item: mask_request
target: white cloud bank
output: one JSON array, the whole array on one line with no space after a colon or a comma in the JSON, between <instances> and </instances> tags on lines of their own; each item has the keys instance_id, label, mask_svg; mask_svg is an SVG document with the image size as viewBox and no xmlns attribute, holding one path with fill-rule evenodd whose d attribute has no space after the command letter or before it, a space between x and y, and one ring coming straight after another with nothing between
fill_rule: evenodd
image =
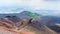
<instances>
[{"instance_id":1,"label":"white cloud bank","mask_svg":"<svg viewBox=\"0 0 60 34\"><path fill-rule=\"evenodd\" d=\"M0 9L4 9L8 8L6 9L10 8L9 9L17 7L16 8L18 7L21 8L28 10L30 9L31 10L59 10L60 12L60 1L51 1L39 0L0 0ZM0 11L0 13L9 13L7 12L11 13L10 12L14 13L12 11L8 11L4 10L4 12ZM15 11L18 12L20 11Z\"/></svg>"}]
</instances>

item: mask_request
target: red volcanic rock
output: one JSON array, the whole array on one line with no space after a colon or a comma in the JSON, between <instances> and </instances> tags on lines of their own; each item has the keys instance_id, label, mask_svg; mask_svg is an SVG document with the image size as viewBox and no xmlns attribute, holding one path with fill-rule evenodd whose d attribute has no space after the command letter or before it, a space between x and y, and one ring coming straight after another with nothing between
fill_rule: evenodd
<instances>
[{"instance_id":1,"label":"red volcanic rock","mask_svg":"<svg viewBox=\"0 0 60 34\"><path fill-rule=\"evenodd\" d=\"M29 23L30 21L30 19L23 19L20 21L16 23L15 24L12 20L11 22L8 18L0 18L0 34L32 34L36 33L35 34L39 33L37 34L57 34L57 33L46 26L41 23L35 19L32 19L31 23ZM26 31L25 29L29 30L31 31ZM2 28L2 26L3 26L3 27ZM33 32L34 32L34 33L33 33Z\"/></svg>"}]
</instances>

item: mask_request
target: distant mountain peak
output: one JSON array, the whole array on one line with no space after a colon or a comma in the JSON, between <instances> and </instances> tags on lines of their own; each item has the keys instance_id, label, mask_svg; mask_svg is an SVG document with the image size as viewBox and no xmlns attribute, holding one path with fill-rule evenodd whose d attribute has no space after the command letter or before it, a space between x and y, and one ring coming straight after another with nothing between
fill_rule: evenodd
<instances>
[{"instance_id":1,"label":"distant mountain peak","mask_svg":"<svg viewBox=\"0 0 60 34\"><path fill-rule=\"evenodd\" d=\"M24 11L19 14L23 14L31 17L40 16L40 14L35 13L28 11Z\"/></svg>"}]
</instances>

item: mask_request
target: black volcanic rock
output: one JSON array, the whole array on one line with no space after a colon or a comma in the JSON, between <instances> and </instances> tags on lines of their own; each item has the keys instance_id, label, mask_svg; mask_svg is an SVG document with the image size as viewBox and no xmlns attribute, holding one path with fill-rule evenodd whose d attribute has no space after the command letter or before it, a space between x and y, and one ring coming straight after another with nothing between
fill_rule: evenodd
<instances>
[{"instance_id":1,"label":"black volcanic rock","mask_svg":"<svg viewBox=\"0 0 60 34\"><path fill-rule=\"evenodd\" d=\"M51 26L52 26L57 23L59 24L60 22L60 17L52 16L42 16L40 17L36 17L36 19L46 25Z\"/></svg>"},{"instance_id":2,"label":"black volcanic rock","mask_svg":"<svg viewBox=\"0 0 60 34\"><path fill-rule=\"evenodd\" d=\"M7 18L11 21L15 23L16 23L22 20L23 19L18 18L20 17L14 16L6 16L6 18Z\"/></svg>"},{"instance_id":3,"label":"black volcanic rock","mask_svg":"<svg viewBox=\"0 0 60 34\"><path fill-rule=\"evenodd\" d=\"M43 22L42 23L50 28L55 31L60 32L60 27L56 26L56 24L60 24L60 17L54 16L41 16L43 17L36 18L39 22Z\"/></svg>"}]
</instances>

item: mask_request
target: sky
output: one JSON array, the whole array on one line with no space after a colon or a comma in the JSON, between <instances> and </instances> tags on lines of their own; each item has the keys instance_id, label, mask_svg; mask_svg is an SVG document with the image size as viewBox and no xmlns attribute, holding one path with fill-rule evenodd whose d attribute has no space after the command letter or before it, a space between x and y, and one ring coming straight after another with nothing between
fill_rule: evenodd
<instances>
[{"instance_id":1,"label":"sky","mask_svg":"<svg viewBox=\"0 0 60 34\"><path fill-rule=\"evenodd\" d=\"M39 10L44 10L44 11L41 11L42 13L45 12L45 13L48 13L51 14L52 13L52 14L57 14L60 13L60 0L0 0L0 13L19 13L19 12L22 12L23 10L33 10L33 12L39 12L40 13L40 11ZM51 11L51 12L50 11L46 11L46 10L54 10L54 11ZM46 11L46 12L45 11ZM55 11L55 12L54 12ZM49 12L50 12L50 13Z\"/></svg>"},{"instance_id":2,"label":"sky","mask_svg":"<svg viewBox=\"0 0 60 34\"><path fill-rule=\"evenodd\" d=\"M0 0L0 7L5 7L3 8L8 7L18 7L18 6L23 8L24 6L24 8L35 9L33 10L38 9L46 9L49 10L47 9L56 10L60 10L60 1L56 1L56 0L55 1L51 0L52 1L48 0L50 1L46 0Z\"/></svg>"}]
</instances>

